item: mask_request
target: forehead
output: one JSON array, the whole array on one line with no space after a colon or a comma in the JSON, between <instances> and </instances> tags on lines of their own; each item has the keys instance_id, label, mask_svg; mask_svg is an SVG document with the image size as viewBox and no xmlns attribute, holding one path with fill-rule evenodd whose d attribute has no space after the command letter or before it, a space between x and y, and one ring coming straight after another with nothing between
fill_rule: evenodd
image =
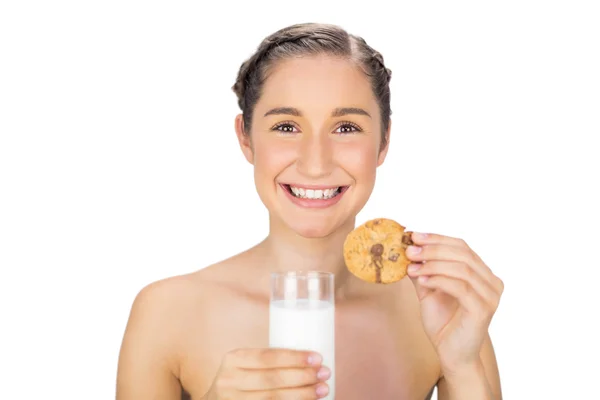
<instances>
[{"instance_id":1,"label":"forehead","mask_svg":"<svg viewBox=\"0 0 600 400\"><path fill-rule=\"evenodd\" d=\"M263 87L261 97L256 106L257 110L280 106L287 106L300 108L308 113L313 112L330 112L332 108L353 106L367 109L374 114L378 106L368 78L355 63L349 60L330 56L313 56L311 57L293 58L280 61L270 70Z\"/></svg>"}]
</instances>

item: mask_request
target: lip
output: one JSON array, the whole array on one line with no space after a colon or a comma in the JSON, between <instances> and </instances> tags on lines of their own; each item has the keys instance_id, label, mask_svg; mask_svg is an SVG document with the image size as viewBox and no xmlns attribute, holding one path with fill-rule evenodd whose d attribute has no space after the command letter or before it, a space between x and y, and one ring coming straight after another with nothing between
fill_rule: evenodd
<instances>
[{"instance_id":1,"label":"lip","mask_svg":"<svg viewBox=\"0 0 600 400\"><path fill-rule=\"evenodd\" d=\"M305 199L299 198L290 193L285 186L290 184L279 184L282 190L291 202L298 206L303 208L316 209L321 209L330 207L334 205L339 202L347 190L348 190L349 186L343 186L339 194L334 197L330 199L322 200L324 199ZM306 186L297 186L302 188L319 190L331 188L340 186L326 186L308 185ZM292 184L291 186L296 186Z\"/></svg>"},{"instance_id":2,"label":"lip","mask_svg":"<svg viewBox=\"0 0 600 400\"><path fill-rule=\"evenodd\" d=\"M347 187L345 186L341 185L337 186L333 185L326 186L328 185L307 185L291 183L285 183L280 185L283 185L292 186L305 189L322 190L341 187Z\"/></svg>"}]
</instances>

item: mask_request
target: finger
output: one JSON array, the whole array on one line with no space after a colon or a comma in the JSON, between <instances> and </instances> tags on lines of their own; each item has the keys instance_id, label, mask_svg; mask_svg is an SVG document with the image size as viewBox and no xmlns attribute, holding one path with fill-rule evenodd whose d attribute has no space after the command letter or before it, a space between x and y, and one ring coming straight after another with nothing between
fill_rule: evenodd
<instances>
[{"instance_id":1,"label":"finger","mask_svg":"<svg viewBox=\"0 0 600 400\"><path fill-rule=\"evenodd\" d=\"M431 233L413 232L411 236L413 242L417 245L438 244L442 244L446 245L459 247L468 246L463 239Z\"/></svg>"},{"instance_id":2,"label":"finger","mask_svg":"<svg viewBox=\"0 0 600 400\"><path fill-rule=\"evenodd\" d=\"M227 366L231 366L243 369L260 369L283 368L298 368L312 366L320 366L322 359L320 354L313 352L288 349L270 348L264 349L240 349L232 351L228 353L224 362Z\"/></svg>"},{"instance_id":3,"label":"finger","mask_svg":"<svg viewBox=\"0 0 600 400\"><path fill-rule=\"evenodd\" d=\"M443 245L462 248L470 252L472 257L478 262L483 265L487 268L487 266L479 256L470 247L463 239L454 237L446 236L438 234L430 233L419 233L415 232L411 236L415 244L420 246L431 245Z\"/></svg>"},{"instance_id":4,"label":"finger","mask_svg":"<svg viewBox=\"0 0 600 400\"><path fill-rule=\"evenodd\" d=\"M477 261L473 254L469 249L458 246L454 246L445 244L427 244L419 246L415 245L408 246L406 253L408 258L415 261L431 261L435 260L446 261L457 261L467 263L474 263Z\"/></svg>"},{"instance_id":5,"label":"finger","mask_svg":"<svg viewBox=\"0 0 600 400\"><path fill-rule=\"evenodd\" d=\"M292 388L280 389L272 391L249 391L243 392L243 398L249 400L256 400L271 399L286 400L309 399L319 399L325 397L329 392L329 386L325 383L320 383L316 385L307 386L300 388Z\"/></svg>"},{"instance_id":6,"label":"finger","mask_svg":"<svg viewBox=\"0 0 600 400\"><path fill-rule=\"evenodd\" d=\"M408 246L406 253L407 258L414 262L433 261L448 261L464 263L468 265L499 292L503 290L502 282L493 273L479 258L469 247L453 246L442 244L428 244L421 246Z\"/></svg>"},{"instance_id":7,"label":"finger","mask_svg":"<svg viewBox=\"0 0 600 400\"><path fill-rule=\"evenodd\" d=\"M420 276L427 276L440 275L465 281L473 288L478 295L482 298L491 306L496 307L500 295L495 288L478 274L468 265L460 262L442 261L429 261L424 264L412 264L408 266L408 273L411 278L417 278Z\"/></svg>"},{"instance_id":8,"label":"finger","mask_svg":"<svg viewBox=\"0 0 600 400\"><path fill-rule=\"evenodd\" d=\"M418 280L418 276L413 276L413 275L409 273L409 277L415 289L416 294L419 300L423 300L431 291L432 290L428 288L421 285ZM422 267L422 264L409 264L409 269L411 265L419 265L419 267Z\"/></svg>"},{"instance_id":9,"label":"finger","mask_svg":"<svg viewBox=\"0 0 600 400\"><path fill-rule=\"evenodd\" d=\"M304 368L266 369L261 370L257 369L243 370L236 371L241 376L237 379L238 383L238 389L244 391L269 390L292 388L298 388L315 384L324 381L330 377L331 373L329 369L325 367L318 368L310 367Z\"/></svg>"},{"instance_id":10,"label":"finger","mask_svg":"<svg viewBox=\"0 0 600 400\"><path fill-rule=\"evenodd\" d=\"M422 276L418 278L421 285L430 289L434 289L439 290L455 298L463 309L464 309L470 314L475 316L479 319L485 319L489 318L489 308L483 300L473 289L467 282L459 279L451 278L441 275L436 275L432 276Z\"/></svg>"}]
</instances>

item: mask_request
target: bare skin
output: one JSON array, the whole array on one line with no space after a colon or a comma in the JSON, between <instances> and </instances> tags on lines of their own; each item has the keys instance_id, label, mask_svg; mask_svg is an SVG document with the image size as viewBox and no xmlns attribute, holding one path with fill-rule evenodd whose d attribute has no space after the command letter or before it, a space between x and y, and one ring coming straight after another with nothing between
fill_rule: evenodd
<instances>
[{"instance_id":1,"label":"bare skin","mask_svg":"<svg viewBox=\"0 0 600 400\"><path fill-rule=\"evenodd\" d=\"M465 310L448 324L437 316L452 315L464 303L473 316L473 310L486 308L472 296L457 302L446 291L460 297L457 283L463 273L491 303L496 301L499 284L482 263L468 270L467 262L477 259L455 241L435 236L436 243L422 243L424 251L413 257L418 262L433 259L438 260L396 283L387 285L365 283L352 276L345 267L342 250L345 237L354 228L356 215L368 200L374 185L376 169L386 157L388 147L382 147L378 108L369 83L360 70L345 60L317 57L284 62L270 74L256 108L251 135L247 134L239 115L235 127L242 153L254 167L258 194L269 211L271 231L266 239L251 249L189 275L173 277L148 285L136 297L124 337L119 360L117 387L117 400L190 398L197 400L272 398L246 390L250 388L266 389L275 379L264 372L255 374L238 366L265 365L264 354L256 351L268 347L269 272L300 269L333 272L336 277L336 398L344 400L387 399L425 400L437 384L440 400L475 399L501 399L498 372L491 342L487 336L473 353L456 351L460 336L444 330L437 332L439 325L476 326L468 332L476 344L486 328L478 322L489 317L486 313L473 320ZM331 207L316 209L297 205L283 190L282 184L348 186L340 201ZM277 398L317 398L316 389L327 384L327 379L317 379L318 366L304 375L307 391ZM360 108L367 113L333 116L340 107ZM425 331L421 306L427 293L429 334ZM433 277L428 282L418 283L417 275ZM309 370L302 359L295 360L304 371ZM275 107L285 107L284 111L269 113ZM437 348L444 349L444 364ZM278 124L287 124L285 130L279 130ZM361 129L355 132L348 121ZM447 261L460 256L463 261ZM277 379L285 379L278 369ZM432 336L439 339L434 347Z\"/></svg>"},{"instance_id":2,"label":"bare skin","mask_svg":"<svg viewBox=\"0 0 600 400\"><path fill-rule=\"evenodd\" d=\"M125 338L125 346L129 340L148 344L135 349L126 345L122 357L119 393L121 398L154 398L173 399L180 398L182 386L192 399L201 399L210 387L225 353L238 348L268 348L268 274L264 261L268 258L268 241L245 253L190 275L172 278L150 286L138 297ZM340 288L336 304L336 361L337 397L342 399L389 398L425 399L438 380L440 372L435 353L422 330L414 288L408 279L385 287L376 287L343 273L345 282ZM151 305L161 302L161 316ZM151 330L148 319L156 321L156 330ZM139 364L146 364L143 368L152 368L154 372L139 370ZM136 379L144 380L146 385L141 385ZM360 372L361 379L354 378Z\"/></svg>"},{"instance_id":3,"label":"bare skin","mask_svg":"<svg viewBox=\"0 0 600 400\"><path fill-rule=\"evenodd\" d=\"M269 240L251 250L192 274L167 279L148 286L137 297L125 337L119 367L118 399L146 398L151 399L203 399L210 387L225 354L237 348L268 348L268 274L266 261L274 259L269 254ZM339 288L336 303L336 361L337 397L346 400L371 398L392 399L427 399L435 385L444 382L437 356L422 328L417 298L412 282L407 278L393 284L382 286L365 283L341 270L343 285ZM490 376L496 376L495 361L491 344L487 344L482 351L482 359L490 370Z\"/></svg>"}]
</instances>

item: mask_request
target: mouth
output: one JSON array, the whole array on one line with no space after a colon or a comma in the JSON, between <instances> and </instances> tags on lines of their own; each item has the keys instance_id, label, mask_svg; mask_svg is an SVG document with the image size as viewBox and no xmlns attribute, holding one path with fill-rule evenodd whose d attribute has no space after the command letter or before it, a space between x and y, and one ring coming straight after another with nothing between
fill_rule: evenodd
<instances>
[{"instance_id":1,"label":"mouth","mask_svg":"<svg viewBox=\"0 0 600 400\"><path fill-rule=\"evenodd\" d=\"M299 199L314 200L330 200L339 196L348 189L348 186L343 186L321 187L317 188L313 187L305 187L288 184L280 184L288 193L294 197Z\"/></svg>"}]
</instances>

